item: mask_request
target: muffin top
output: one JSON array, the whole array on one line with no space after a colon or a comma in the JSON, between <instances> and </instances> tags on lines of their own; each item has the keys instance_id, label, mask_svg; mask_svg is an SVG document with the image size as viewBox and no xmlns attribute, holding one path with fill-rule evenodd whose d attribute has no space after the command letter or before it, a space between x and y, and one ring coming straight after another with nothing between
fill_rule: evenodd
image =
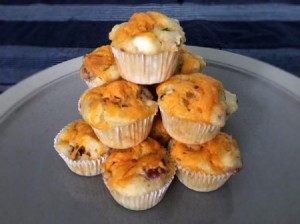
<instances>
[{"instance_id":1,"label":"muffin top","mask_svg":"<svg viewBox=\"0 0 300 224\"><path fill-rule=\"evenodd\" d=\"M104 176L110 189L112 189L124 195L131 196L137 196L145 194L162 187L171 179L175 172L175 167L173 162L168 157L166 151L158 142L150 138L148 138L138 145L131 148L121 150L113 149L109 151L106 161L103 165Z\"/></svg>"},{"instance_id":2,"label":"muffin top","mask_svg":"<svg viewBox=\"0 0 300 224\"><path fill-rule=\"evenodd\" d=\"M187 121L196 122L202 122L215 125L220 127L224 126L227 116L232 113L237 109L237 104L235 95L231 93L231 97L226 98L226 95L223 86L221 82L209 76L199 73L195 73L188 75L179 74L172 77L158 86L156 90L158 95L158 103L161 110L169 116L173 116ZM234 108L228 108L230 107L236 107Z\"/></svg>"},{"instance_id":3,"label":"muffin top","mask_svg":"<svg viewBox=\"0 0 300 224\"><path fill-rule=\"evenodd\" d=\"M156 114L158 106L156 102L152 100L152 94L145 88L125 80L117 80L85 91L80 98L79 103L79 107L80 113L86 122L93 127L102 130L107 130L118 126L122 126L130 124L136 121Z\"/></svg>"},{"instance_id":4,"label":"muffin top","mask_svg":"<svg viewBox=\"0 0 300 224\"><path fill-rule=\"evenodd\" d=\"M206 66L206 64L202 57L199 56L193 53L184 47L181 47L179 51L179 59L177 68L175 72L175 74L188 74L202 72L203 70Z\"/></svg>"},{"instance_id":5,"label":"muffin top","mask_svg":"<svg viewBox=\"0 0 300 224\"><path fill-rule=\"evenodd\" d=\"M90 81L96 78L97 78L101 79L104 83L119 79L120 75L116 65L114 57L112 53L111 47L109 45L105 45L95 49L94 51L90 53L85 55L83 58L83 64L81 68L80 74L82 79L88 81Z\"/></svg>"},{"instance_id":6,"label":"muffin top","mask_svg":"<svg viewBox=\"0 0 300 224\"><path fill-rule=\"evenodd\" d=\"M182 167L190 170L202 172L213 175L218 175L223 174L227 172L232 172L236 173L241 169L242 165L241 157L237 142L230 136L226 133L220 132L214 139L203 144L199 145L188 145L177 141L173 139L169 141L169 146L171 157L178 164Z\"/></svg>"},{"instance_id":7,"label":"muffin top","mask_svg":"<svg viewBox=\"0 0 300 224\"><path fill-rule=\"evenodd\" d=\"M170 137L169 135L165 129L163 125L162 120L160 116L155 116L153 123L152 128L149 134L149 138L150 137L156 140L162 145L164 146L167 145L170 139Z\"/></svg>"},{"instance_id":8,"label":"muffin top","mask_svg":"<svg viewBox=\"0 0 300 224\"><path fill-rule=\"evenodd\" d=\"M141 53L150 55L159 53L163 51L173 52L178 51L178 47L182 45L185 41L185 35L178 21L178 20L170 18L165 15L158 12L144 12L140 13L134 13L128 21L114 26L112 30L109 34L109 38L112 42L111 45L115 48L128 53Z\"/></svg>"},{"instance_id":9,"label":"muffin top","mask_svg":"<svg viewBox=\"0 0 300 224\"><path fill-rule=\"evenodd\" d=\"M55 140L55 146L56 150L72 160L80 161L81 160L92 160L99 159L104 153L108 151L109 148L102 143L97 137L90 126L82 120L78 120L69 124L64 128L62 130L57 136Z\"/></svg>"}]
</instances>

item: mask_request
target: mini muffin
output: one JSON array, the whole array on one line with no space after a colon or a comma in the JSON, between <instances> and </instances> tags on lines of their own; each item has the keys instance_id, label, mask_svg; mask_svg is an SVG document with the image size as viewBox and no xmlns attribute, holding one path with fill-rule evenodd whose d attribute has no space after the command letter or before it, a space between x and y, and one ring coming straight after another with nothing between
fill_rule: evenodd
<instances>
[{"instance_id":1,"label":"mini muffin","mask_svg":"<svg viewBox=\"0 0 300 224\"><path fill-rule=\"evenodd\" d=\"M146 12L142 13L134 13L128 21L114 26L112 30L109 34L109 38L111 41L112 50L117 62L122 77L127 80L140 84L150 84L159 83L169 78L174 72L178 63L179 49L185 41L185 35L178 21L178 20L167 17L167 16L157 12Z\"/></svg>"},{"instance_id":2,"label":"mini muffin","mask_svg":"<svg viewBox=\"0 0 300 224\"><path fill-rule=\"evenodd\" d=\"M155 116L151 131L150 130L149 137L150 137L158 141L161 145L166 146L167 146L168 143L170 139L170 137L166 130L165 129L162 122L161 116L157 116L159 115Z\"/></svg>"},{"instance_id":3,"label":"mini muffin","mask_svg":"<svg viewBox=\"0 0 300 224\"><path fill-rule=\"evenodd\" d=\"M215 190L222 186L230 177L232 175L240 171L242 164L241 157L237 142L232 137L225 133L220 132L215 138L203 144L197 145L190 145L179 142L173 139L169 141L169 148L171 157L176 163L178 169L176 175L183 184L189 188L196 191L206 192Z\"/></svg>"},{"instance_id":4,"label":"mini muffin","mask_svg":"<svg viewBox=\"0 0 300 224\"><path fill-rule=\"evenodd\" d=\"M83 63L81 68L80 73L81 78L85 81L89 88L93 88L115 80L120 79L120 75L110 46L106 45L95 49L94 51L88 54L83 57Z\"/></svg>"},{"instance_id":5,"label":"mini muffin","mask_svg":"<svg viewBox=\"0 0 300 224\"><path fill-rule=\"evenodd\" d=\"M157 113L158 107L156 102L152 100L152 95L147 89L136 84L123 80L117 80L92 89L90 89L83 93L79 101L79 111L83 118L94 130L96 134L103 143L109 147L121 149L131 147L140 143L148 136L153 122L154 115Z\"/></svg>"},{"instance_id":6,"label":"mini muffin","mask_svg":"<svg viewBox=\"0 0 300 224\"><path fill-rule=\"evenodd\" d=\"M177 69L176 68L175 74L189 74L202 72L206 66L206 64L202 57L199 56L193 53L186 48L185 47L181 47L180 49L179 58Z\"/></svg>"},{"instance_id":7,"label":"mini muffin","mask_svg":"<svg viewBox=\"0 0 300 224\"><path fill-rule=\"evenodd\" d=\"M237 110L237 100L235 95L225 90L221 82L209 76L199 73L196 73L188 75L175 75L157 87L158 102L161 113L164 126L171 137L181 142L188 144L201 144L215 137L221 127L225 126L226 118L231 114Z\"/></svg>"},{"instance_id":8,"label":"mini muffin","mask_svg":"<svg viewBox=\"0 0 300 224\"><path fill-rule=\"evenodd\" d=\"M101 173L101 164L105 159L105 153L110 149L106 146L98 139L93 130L87 123L82 120L78 120L69 124L60 131L55 138L54 143L54 147L61 157L66 163L69 168L74 172L80 175L87 176L92 176L97 175Z\"/></svg>"},{"instance_id":9,"label":"mini muffin","mask_svg":"<svg viewBox=\"0 0 300 224\"><path fill-rule=\"evenodd\" d=\"M150 138L148 138L138 145L124 150L112 149L108 154L106 162L103 165L103 179L112 196L116 201L118 203L124 207L133 210L144 210L152 207L161 201L175 174L175 167L174 162L171 161L168 156L165 149L156 141Z\"/></svg>"}]
</instances>

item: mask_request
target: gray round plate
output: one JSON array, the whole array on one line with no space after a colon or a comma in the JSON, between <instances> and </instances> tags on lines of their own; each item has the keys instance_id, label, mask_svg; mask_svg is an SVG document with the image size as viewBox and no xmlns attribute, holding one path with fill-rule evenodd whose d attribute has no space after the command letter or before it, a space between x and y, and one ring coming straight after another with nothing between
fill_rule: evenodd
<instances>
[{"instance_id":1,"label":"gray round plate","mask_svg":"<svg viewBox=\"0 0 300 224\"><path fill-rule=\"evenodd\" d=\"M173 223L297 223L300 219L300 146L299 142L300 120L300 79L277 68L249 58L227 52L206 48L190 47L194 52L204 57L208 65L205 72L222 81L227 89L237 94L239 101L239 110L228 121L224 130L238 140L244 163L243 171L230 179L220 190L209 193L198 193L184 187L177 179L173 182L162 201L152 209L139 212L130 211L120 206L113 200L102 181L101 177L81 177L71 172L53 148L53 138L60 129L73 120L80 118L77 108L77 102L86 87L78 75L82 58L77 58L45 70L23 81L0 96L0 177L0 199L1 206L0 223Z\"/></svg>"}]
</instances>

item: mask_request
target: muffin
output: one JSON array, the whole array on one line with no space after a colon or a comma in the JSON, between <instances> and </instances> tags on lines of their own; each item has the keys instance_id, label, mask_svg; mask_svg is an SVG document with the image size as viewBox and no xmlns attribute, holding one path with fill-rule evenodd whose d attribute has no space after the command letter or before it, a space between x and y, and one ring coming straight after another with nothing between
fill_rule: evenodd
<instances>
[{"instance_id":1,"label":"muffin","mask_svg":"<svg viewBox=\"0 0 300 224\"><path fill-rule=\"evenodd\" d=\"M83 62L82 66L80 70L80 75L83 81L87 84L89 88L93 88L115 80L120 79L120 75L110 46L106 45L95 49L92 53L86 54L83 58Z\"/></svg>"},{"instance_id":2,"label":"muffin","mask_svg":"<svg viewBox=\"0 0 300 224\"><path fill-rule=\"evenodd\" d=\"M206 64L202 57L195 54L190 51L186 48L185 47L181 47L179 51L179 59L178 64L176 69L175 74L184 74L201 73L204 69L206 66Z\"/></svg>"},{"instance_id":3,"label":"muffin","mask_svg":"<svg viewBox=\"0 0 300 224\"><path fill-rule=\"evenodd\" d=\"M96 134L103 143L109 147L121 149L131 147L140 143L148 136L152 125L154 116L157 112L158 106L156 102L152 100L151 93L145 88L125 80L117 80L89 90L85 91L80 98L79 103L79 111L85 121L92 127Z\"/></svg>"},{"instance_id":4,"label":"muffin","mask_svg":"<svg viewBox=\"0 0 300 224\"><path fill-rule=\"evenodd\" d=\"M170 139L170 137L166 130L165 129L162 122L161 116L155 116L153 123L152 128L149 134L149 138L150 137L154 139L159 142L162 146L167 146L168 143Z\"/></svg>"},{"instance_id":5,"label":"muffin","mask_svg":"<svg viewBox=\"0 0 300 224\"><path fill-rule=\"evenodd\" d=\"M109 38L111 41L112 50L114 55L122 77L127 80L140 84L150 84L159 83L169 78L174 72L178 63L179 49L185 41L185 35L178 21L178 20L167 17L167 16L157 12L146 12L142 13L134 13L128 21L114 26L112 30L109 34Z\"/></svg>"},{"instance_id":6,"label":"muffin","mask_svg":"<svg viewBox=\"0 0 300 224\"><path fill-rule=\"evenodd\" d=\"M227 118L237 110L237 102L236 95L225 90L221 82L209 76L199 73L193 73L195 74L185 75L180 74L172 77L168 80L164 82L157 87L158 102L161 113L164 126L170 136L179 141L188 144L201 144L215 137L216 135L225 124Z\"/></svg>"},{"instance_id":7,"label":"muffin","mask_svg":"<svg viewBox=\"0 0 300 224\"><path fill-rule=\"evenodd\" d=\"M152 207L161 201L175 174L175 167L174 162L171 161L168 156L165 149L156 141L150 138L148 138L138 145L124 150L112 149L108 154L106 162L103 165L103 179L112 196L116 201L118 203L124 207L133 210L144 210Z\"/></svg>"},{"instance_id":8,"label":"muffin","mask_svg":"<svg viewBox=\"0 0 300 224\"><path fill-rule=\"evenodd\" d=\"M102 143L97 137L92 129L87 123L82 120L78 120L71 123L66 126L59 132L55 138L54 143L54 147L61 157L65 162L70 169L77 174L85 176L92 176L97 175L101 173L101 164L105 159L105 154L109 148Z\"/></svg>"},{"instance_id":9,"label":"muffin","mask_svg":"<svg viewBox=\"0 0 300 224\"><path fill-rule=\"evenodd\" d=\"M173 139L169 141L169 148L171 157L176 163L178 169L176 175L183 184L189 188L196 191L206 192L215 190L222 186L232 175L240 171L242 167L241 157L237 142L232 137L225 133L220 132L215 138L205 143L198 145L190 145L179 142Z\"/></svg>"}]
</instances>

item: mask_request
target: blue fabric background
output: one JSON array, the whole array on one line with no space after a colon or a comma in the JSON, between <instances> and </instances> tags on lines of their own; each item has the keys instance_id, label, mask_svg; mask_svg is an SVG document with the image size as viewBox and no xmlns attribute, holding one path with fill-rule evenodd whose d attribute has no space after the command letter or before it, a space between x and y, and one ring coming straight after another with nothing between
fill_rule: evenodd
<instances>
[{"instance_id":1,"label":"blue fabric background","mask_svg":"<svg viewBox=\"0 0 300 224\"><path fill-rule=\"evenodd\" d=\"M160 11L172 17L179 19L187 38L186 45L192 45L216 48L233 52L256 58L279 67L300 77L300 5L299 0L286 1L282 0L256 0L246 3L242 0L222 0L208 1L204 0L174 1L169 0L165 1L129 1L105 0L100 2L95 0L69 0L65 1L53 0L1 0L0 8L0 93L18 82L40 70L72 58L80 56L101 45L109 43L108 34L114 25L128 19L131 14L138 11L147 11L151 10Z\"/></svg>"}]
</instances>

